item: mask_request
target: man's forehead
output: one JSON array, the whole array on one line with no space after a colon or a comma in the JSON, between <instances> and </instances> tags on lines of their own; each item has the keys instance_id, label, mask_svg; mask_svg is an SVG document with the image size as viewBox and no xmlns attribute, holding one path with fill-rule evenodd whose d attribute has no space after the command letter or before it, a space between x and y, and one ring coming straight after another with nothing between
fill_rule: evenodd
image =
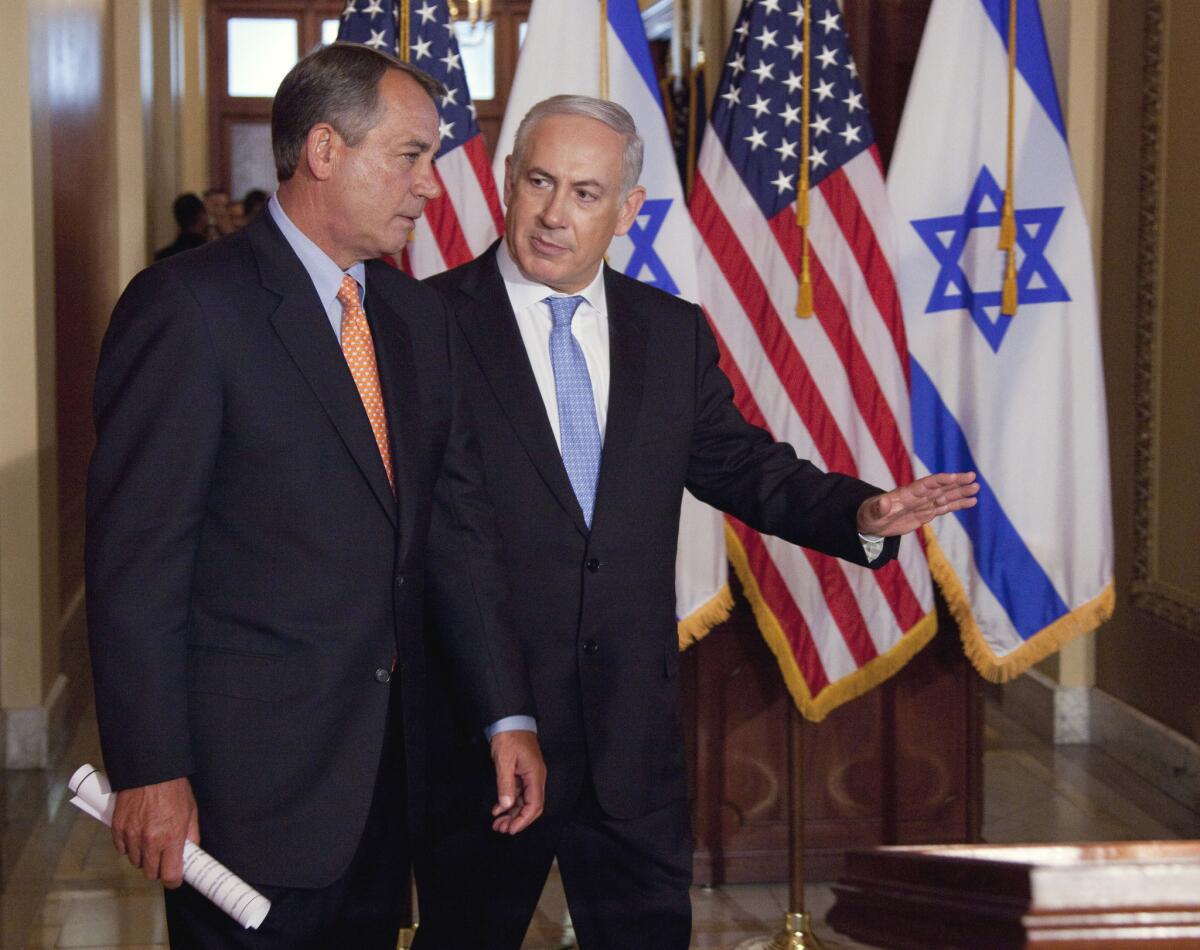
<instances>
[{"instance_id":1,"label":"man's forehead","mask_svg":"<svg viewBox=\"0 0 1200 950\"><path fill-rule=\"evenodd\" d=\"M565 115L553 115L540 120L531 131L524 162L528 166L537 166L574 177L582 175L592 178L601 177L606 171L619 176L624 157L624 137L600 121L585 116Z\"/></svg>"}]
</instances>

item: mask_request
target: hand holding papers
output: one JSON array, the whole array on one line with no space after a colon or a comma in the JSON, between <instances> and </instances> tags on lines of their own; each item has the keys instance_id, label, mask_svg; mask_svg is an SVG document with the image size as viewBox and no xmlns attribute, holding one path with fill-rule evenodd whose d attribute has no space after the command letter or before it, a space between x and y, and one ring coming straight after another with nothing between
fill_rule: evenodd
<instances>
[{"instance_id":1,"label":"hand holding papers","mask_svg":"<svg viewBox=\"0 0 1200 950\"><path fill-rule=\"evenodd\" d=\"M246 929L258 929L271 908L270 901L231 872L206 852L190 841L184 844L184 880L236 920ZM75 796L70 803L110 827L116 800L105 774L86 763L73 774L68 784Z\"/></svg>"}]
</instances>

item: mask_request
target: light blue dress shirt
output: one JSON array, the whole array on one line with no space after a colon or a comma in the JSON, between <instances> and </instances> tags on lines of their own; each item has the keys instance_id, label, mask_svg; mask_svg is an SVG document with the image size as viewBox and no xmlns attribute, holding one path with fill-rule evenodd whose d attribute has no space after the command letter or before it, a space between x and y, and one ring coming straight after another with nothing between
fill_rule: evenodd
<instances>
[{"instance_id":1,"label":"light blue dress shirt","mask_svg":"<svg viewBox=\"0 0 1200 950\"><path fill-rule=\"evenodd\" d=\"M276 194L268 201L268 210L284 237L303 265L326 311L332 330L340 345L343 308L337 296L346 273L354 277L359 287L360 302L365 301L365 264L360 261L344 271L318 246L293 223L283 209ZM506 731L527 730L536 732L536 721L530 716L509 716L501 719L487 727L485 732L489 742L495 734Z\"/></svg>"}]
</instances>

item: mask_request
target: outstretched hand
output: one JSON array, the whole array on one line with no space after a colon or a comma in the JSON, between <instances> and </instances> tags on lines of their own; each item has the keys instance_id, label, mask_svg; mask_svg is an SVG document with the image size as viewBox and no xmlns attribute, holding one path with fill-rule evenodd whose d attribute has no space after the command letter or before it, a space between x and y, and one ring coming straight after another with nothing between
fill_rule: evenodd
<instances>
[{"instance_id":1,"label":"outstretched hand","mask_svg":"<svg viewBox=\"0 0 1200 950\"><path fill-rule=\"evenodd\" d=\"M974 472L961 473L941 473L930 475L886 493L867 499L859 508L857 518L858 529L862 534L886 537L901 535L913 531L939 516L976 505L979 488Z\"/></svg>"}]
</instances>

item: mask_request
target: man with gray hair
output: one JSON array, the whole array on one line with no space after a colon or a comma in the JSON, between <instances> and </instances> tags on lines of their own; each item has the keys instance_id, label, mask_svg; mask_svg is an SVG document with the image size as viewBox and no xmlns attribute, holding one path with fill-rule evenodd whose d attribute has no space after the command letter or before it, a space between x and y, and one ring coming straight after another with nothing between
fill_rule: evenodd
<instances>
[{"instance_id":1,"label":"man with gray hair","mask_svg":"<svg viewBox=\"0 0 1200 950\"><path fill-rule=\"evenodd\" d=\"M525 669L508 621L506 579L468 408L450 384L462 356L441 297L374 258L398 252L438 187L431 163L438 144L437 83L416 69L366 47L338 43L302 59L282 82L272 109L272 138L280 187L265 211L240 232L152 267L135 277L116 307L103 347L96 385L97 444L89 476L87 559L88 622L104 763L117 794L112 833L119 851L166 888L171 947L395 950L407 890L409 842L421 823L427 748L424 722L425 606L433 606L476 730L490 727L497 802L481 820L503 833L519 832L540 812L544 770L530 719L496 722L533 713ZM258 931L245 931L192 888L181 888L183 841L203 836L204 848L270 899L273 907Z\"/></svg>"},{"instance_id":2,"label":"man with gray hair","mask_svg":"<svg viewBox=\"0 0 1200 950\"><path fill-rule=\"evenodd\" d=\"M421 922L419 947L518 949L556 856L581 950L685 950L689 943L692 846L679 698L674 569L683 488L760 530L873 569L895 558L900 535L947 511L973 504L973 475L935 475L887 493L851 477L823 472L742 418L718 361L717 344L699 308L607 268L603 259L612 238L630 231L646 198L639 177L643 149L631 116L617 104L582 96L556 96L535 106L520 124L505 174L506 237L475 261L430 281L445 294L472 355L460 377L479 427L488 488L496 499L519 636L531 677L539 736L549 769L545 814L537 824L517 837L488 836L477 828L486 808L486 759L470 731L461 731L460 755L440 758L435 775L433 834L417 862Z\"/></svg>"}]
</instances>

